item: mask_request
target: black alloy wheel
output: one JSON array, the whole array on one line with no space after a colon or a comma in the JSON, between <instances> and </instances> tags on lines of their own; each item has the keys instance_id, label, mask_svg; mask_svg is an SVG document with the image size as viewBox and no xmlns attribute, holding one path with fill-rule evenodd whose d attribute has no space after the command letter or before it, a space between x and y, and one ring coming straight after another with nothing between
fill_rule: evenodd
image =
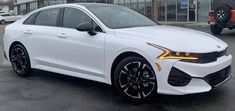
<instances>
[{"instance_id":1,"label":"black alloy wheel","mask_svg":"<svg viewBox=\"0 0 235 111\"><path fill-rule=\"evenodd\" d=\"M215 10L215 14L213 15L215 15L215 19L217 23L227 23L229 20L231 16L231 8L227 6L223 6L221 7L220 7Z\"/></svg>"},{"instance_id":2,"label":"black alloy wheel","mask_svg":"<svg viewBox=\"0 0 235 111\"><path fill-rule=\"evenodd\" d=\"M127 57L119 63L115 71L114 76L114 82L113 82L117 90L125 97L130 100L139 101L150 99L152 97L156 94L157 94L157 82L154 71L153 70L151 66L144 58L138 57Z\"/></svg>"},{"instance_id":3,"label":"black alloy wheel","mask_svg":"<svg viewBox=\"0 0 235 111\"><path fill-rule=\"evenodd\" d=\"M30 64L30 60L27 52L23 45L18 44L14 46L13 46L10 52L10 60L14 71L20 76L27 76L31 74L32 72L32 70Z\"/></svg>"}]
</instances>

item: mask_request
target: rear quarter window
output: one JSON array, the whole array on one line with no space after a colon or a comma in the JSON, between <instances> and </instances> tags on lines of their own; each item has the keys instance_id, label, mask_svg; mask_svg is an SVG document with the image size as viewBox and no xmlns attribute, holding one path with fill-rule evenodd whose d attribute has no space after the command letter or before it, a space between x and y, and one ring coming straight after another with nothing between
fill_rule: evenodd
<instances>
[{"instance_id":1,"label":"rear quarter window","mask_svg":"<svg viewBox=\"0 0 235 111\"><path fill-rule=\"evenodd\" d=\"M38 13L35 13L33 14L26 19L23 24L34 24L35 20L36 17Z\"/></svg>"}]
</instances>

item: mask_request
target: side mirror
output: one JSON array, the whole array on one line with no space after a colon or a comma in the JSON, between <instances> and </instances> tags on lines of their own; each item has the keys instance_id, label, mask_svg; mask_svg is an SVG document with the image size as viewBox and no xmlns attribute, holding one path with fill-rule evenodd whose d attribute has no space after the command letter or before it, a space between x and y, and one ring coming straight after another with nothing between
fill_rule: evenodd
<instances>
[{"instance_id":1,"label":"side mirror","mask_svg":"<svg viewBox=\"0 0 235 111\"><path fill-rule=\"evenodd\" d=\"M97 34L93 29L93 27L91 23L85 22L86 23L82 23L78 25L76 29L79 31L81 31L88 32L91 36L92 34L92 36Z\"/></svg>"}]
</instances>

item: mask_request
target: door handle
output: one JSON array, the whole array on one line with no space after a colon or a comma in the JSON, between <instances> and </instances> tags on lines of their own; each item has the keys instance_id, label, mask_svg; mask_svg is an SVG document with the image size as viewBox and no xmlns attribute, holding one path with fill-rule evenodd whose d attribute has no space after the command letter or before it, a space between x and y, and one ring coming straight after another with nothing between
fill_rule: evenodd
<instances>
[{"instance_id":1,"label":"door handle","mask_svg":"<svg viewBox=\"0 0 235 111\"><path fill-rule=\"evenodd\" d=\"M59 36L57 37L62 38L67 38L67 35L65 33L61 33L57 35Z\"/></svg>"},{"instance_id":2,"label":"door handle","mask_svg":"<svg viewBox=\"0 0 235 111\"><path fill-rule=\"evenodd\" d=\"M32 31L30 30L25 30L24 33L27 34L32 34Z\"/></svg>"}]
</instances>

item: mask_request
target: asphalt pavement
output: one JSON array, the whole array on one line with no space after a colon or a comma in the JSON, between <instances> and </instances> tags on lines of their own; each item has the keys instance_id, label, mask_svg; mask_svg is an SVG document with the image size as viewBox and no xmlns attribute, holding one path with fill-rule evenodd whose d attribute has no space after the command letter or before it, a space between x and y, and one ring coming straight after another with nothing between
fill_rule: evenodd
<instances>
[{"instance_id":1,"label":"asphalt pavement","mask_svg":"<svg viewBox=\"0 0 235 111\"><path fill-rule=\"evenodd\" d=\"M157 95L153 100L146 103L133 103L124 99L118 95L112 87L108 85L100 83L82 79L58 74L42 71L36 71L32 76L25 78L20 77L15 74L9 64L5 59L4 61L3 51L2 34L4 26L0 26L0 111L235 111L235 78L233 77L230 81L223 85L215 89L210 92L198 94L181 96ZM235 30L231 31L225 30L223 34L218 38L220 38L229 44L229 52L233 55L235 55ZM190 26L190 28L203 31L209 33L209 26ZM233 72L235 67L233 63L232 68Z\"/></svg>"}]
</instances>

